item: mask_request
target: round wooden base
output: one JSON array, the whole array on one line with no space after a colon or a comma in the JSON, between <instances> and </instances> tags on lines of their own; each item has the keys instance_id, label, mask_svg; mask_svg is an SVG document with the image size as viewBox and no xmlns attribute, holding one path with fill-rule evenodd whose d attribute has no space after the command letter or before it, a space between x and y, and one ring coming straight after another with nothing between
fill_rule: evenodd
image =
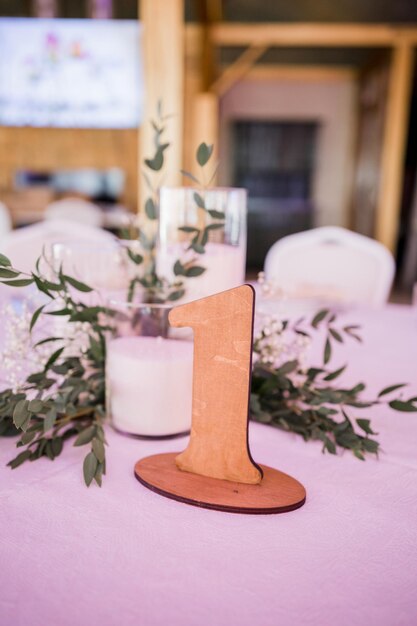
<instances>
[{"instance_id":1,"label":"round wooden base","mask_svg":"<svg viewBox=\"0 0 417 626\"><path fill-rule=\"evenodd\" d=\"M167 453L150 456L142 459L137 462L134 470L136 478L145 486L155 492L166 497L196 506L228 512L251 514L270 514L287 512L297 509L305 503L306 495L305 488L296 480L290 476L272 468L261 466L264 474L262 481L259 485L251 485L212 478L179 470L175 464L175 458L178 453Z\"/></svg>"}]
</instances>

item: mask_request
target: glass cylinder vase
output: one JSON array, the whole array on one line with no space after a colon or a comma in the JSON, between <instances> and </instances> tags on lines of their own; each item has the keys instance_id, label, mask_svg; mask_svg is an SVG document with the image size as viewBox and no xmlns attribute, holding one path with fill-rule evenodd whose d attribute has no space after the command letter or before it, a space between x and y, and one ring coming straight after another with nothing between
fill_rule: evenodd
<instances>
[{"instance_id":1,"label":"glass cylinder vase","mask_svg":"<svg viewBox=\"0 0 417 626\"><path fill-rule=\"evenodd\" d=\"M154 304L117 302L111 301L109 305L109 325L112 329L108 336L106 350L106 380L107 410L114 428L121 433L139 437L152 438L163 438L177 436L188 432L191 424L193 352L193 341L177 338L169 324L168 315L172 307L164 304Z\"/></svg>"},{"instance_id":2,"label":"glass cylinder vase","mask_svg":"<svg viewBox=\"0 0 417 626\"><path fill-rule=\"evenodd\" d=\"M60 269L66 274L77 280L85 283L93 289L95 293L83 293L76 290L76 299L90 305L98 304L100 298L107 298L112 294L119 294L118 298L127 293L129 282L129 264L124 249L118 242L102 244L69 240L62 242L56 242L52 244L50 252L51 266L56 275Z\"/></svg>"},{"instance_id":3,"label":"glass cylinder vase","mask_svg":"<svg viewBox=\"0 0 417 626\"><path fill-rule=\"evenodd\" d=\"M157 271L159 275L171 281L183 281L186 291L184 299L193 300L241 285L245 280L247 224L247 195L245 189L231 188L212 188L204 190L190 187L162 187L160 191L160 213L157 255Z\"/></svg>"}]
</instances>

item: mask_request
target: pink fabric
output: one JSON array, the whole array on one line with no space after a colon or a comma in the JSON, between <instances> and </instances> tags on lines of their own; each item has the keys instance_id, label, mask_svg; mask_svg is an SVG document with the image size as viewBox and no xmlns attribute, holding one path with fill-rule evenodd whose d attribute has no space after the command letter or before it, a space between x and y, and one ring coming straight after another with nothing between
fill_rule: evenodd
<instances>
[{"instance_id":1,"label":"pink fabric","mask_svg":"<svg viewBox=\"0 0 417 626\"><path fill-rule=\"evenodd\" d=\"M0 624L17 626L55 624L62 626L121 625L241 626L416 625L417 616L417 414L401 414L380 407L362 413L372 418L384 450L380 460L357 461L348 452L341 457L322 456L319 444L302 442L298 437L253 423L249 434L254 459L292 474L304 483L308 492L306 506L292 513L268 516L245 516L202 510L161 497L144 488L132 477L135 460L156 452L182 450L187 440L144 443L109 432L108 475L102 489L82 485L81 465L84 449L70 447L58 461L41 460L12 471L4 466L14 452L10 441L0 440L0 588ZM364 322L365 347L352 343L334 362L344 363L347 355L353 372L345 377L346 382L370 381L370 391L377 391L389 383L411 381L410 394L417 391L417 314L407 307L390 307L380 312L351 312L345 319Z\"/></svg>"}]
</instances>

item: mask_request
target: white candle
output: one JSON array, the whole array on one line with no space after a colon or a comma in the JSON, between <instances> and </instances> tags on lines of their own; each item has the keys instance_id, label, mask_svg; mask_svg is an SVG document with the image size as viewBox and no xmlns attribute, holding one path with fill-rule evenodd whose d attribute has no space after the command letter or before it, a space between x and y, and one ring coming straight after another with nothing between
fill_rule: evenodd
<instances>
[{"instance_id":1,"label":"white candle","mask_svg":"<svg viewBox=\"0 0 417 626\"><path fill-rule=\"evenodd\" d=\"M245 282L245 266L246 256L244 247L210 242L206 244L204 254L198 255L195 264L207 269L201 276L186 279L186 300L194 300L239 286ZM195 253L184 251L184 245L177 244L161 249L157 260L157 272L171 280L174 280L173 267L175 262L179 259L183 262L195 257Z\"/></svg>"},{"instance_id":2,"label":"white candle","mask_svg":"<svg viewBox=\"0 0 417 626\"><path fill-rule=\"evenodd\" d=\"M109 407L115 429L132 434L146 436L167 436L189 431L191 423L193 350L193 342L153 337L122 337L110 340L108 344L106 370Z\"/></svg>"}]
</instances>

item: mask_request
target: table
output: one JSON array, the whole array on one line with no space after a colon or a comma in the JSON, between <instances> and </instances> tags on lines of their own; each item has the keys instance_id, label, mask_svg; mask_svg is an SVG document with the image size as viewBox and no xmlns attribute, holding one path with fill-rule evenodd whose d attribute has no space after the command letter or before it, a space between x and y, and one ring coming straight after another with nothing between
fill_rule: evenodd
<instances>
[{"instance_id":1,"label":"table","mask_svg":"<svg viewBox=\"0 0 417 626\"><path fill-rule=\"evenodd\" d=\"M415 625L417 621L417 414L400 414L379 406L365 412L379 432L383 451L379 461L372 458L363 463L348 453L335 457L320 454L320 443L305 443L295 436L256 423L250 426L250 441L254 459L290 473L305 483L308 495L305 507L287 514L267 516L246 516L203 510L160 497L140 485L132 475L136 459L156 452L182 450L186 439L157 442L138 441L109 432L108 473L102 489L83 486L81 466L84 450L70 446L53 464L46 458L13 471L3 466L14 453L10 440L0 440L0 586L0 624L7 626L81 625L160 626L227 626L326 626ZM411 381L410 394L417 391L417 315L410 307L390 306L381 311L351 311L345 319L364 323L365 346L352 342L347 350L338 352L335 365L344 363L347 355L352 371L345 376L346 383L368 380L371 393L391 383Z\"/></svg>"}]
</instances>

